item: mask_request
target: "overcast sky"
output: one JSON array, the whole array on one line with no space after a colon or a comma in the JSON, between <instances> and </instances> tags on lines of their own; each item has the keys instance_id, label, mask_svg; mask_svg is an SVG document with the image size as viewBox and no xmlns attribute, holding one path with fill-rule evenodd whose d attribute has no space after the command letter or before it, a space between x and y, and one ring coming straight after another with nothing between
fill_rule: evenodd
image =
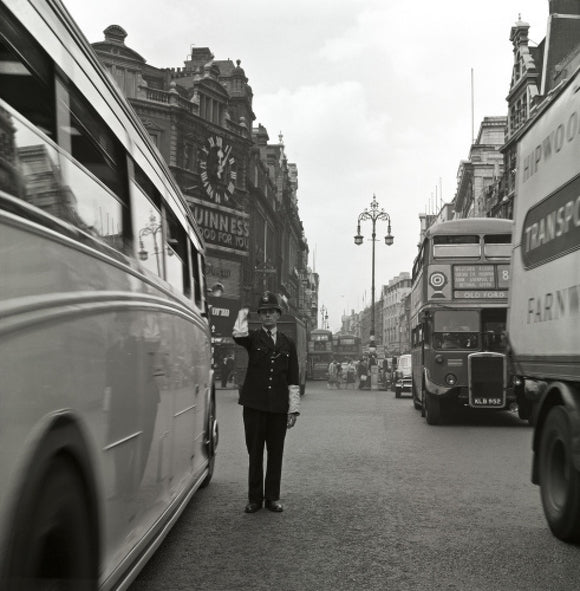
<instances>
[{"instance_id":1,"label":"overcast sky","mask_svg":"<svg viewBox=\"0 0 580 591\"><path fill-rule=\"evenodd\" d=\"M529 38L537 44L545 37L549 0L489 0L481 2L417 0L413 1L375 0L244 0L213 0L209 3L195 0L63 0L91 43L103 40L103 29L115 23L128 32L126 43L155 67L181 67L192 46L209 47L217 59L240 59L254 93L255 122L265 126L273 143L282 132L288 160L297 164L299 209L310 249L310 264L320 275L319 307L327 307L331 330L339 330L343 311L360 310L371 302L371 241L355 246L353 241L358 215L371 203L373 194L391 217L394 246L384 246L385 222L377 222L376 265L376 300L382 286L401 271L411 271L419 237L418 213L435 210L435 197L449 203L455 194L457 169L462 159L467 159L472 136L471 69L474 73L475 134L483 117L506 115L513 54L508 35L519 14L530 26ZM370 238L372 224L368 221L361 227L366 239Z\"/></svg>"}]
</instances>

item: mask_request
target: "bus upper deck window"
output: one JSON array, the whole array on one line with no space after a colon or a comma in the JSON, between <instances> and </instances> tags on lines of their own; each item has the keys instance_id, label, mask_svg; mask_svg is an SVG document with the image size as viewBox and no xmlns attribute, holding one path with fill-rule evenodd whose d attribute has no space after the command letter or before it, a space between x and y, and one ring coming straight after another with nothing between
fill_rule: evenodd
<instances>
[{"instance_id":1,"label":"bus upper deck window","mask_svg":"<svg viewBox=\"0 0 580 591\"><path fill-rule=\"evenodd\" d=\"M481 247L479 235L435 235L433 238L433 258L477 258L481 257Z\"/></svg>"},{"instance_id":2,"label":"bus upper deck window","mask_svg":"<svg viewBox=\"0 0 580 591\"><path fill-rule=\"evenodd\" d=\"M502 258L510 258L512 249L511 242L511 234L493 234L484 236L484 255L491 258L495 257Z\"/></svg>"}]
</instances>

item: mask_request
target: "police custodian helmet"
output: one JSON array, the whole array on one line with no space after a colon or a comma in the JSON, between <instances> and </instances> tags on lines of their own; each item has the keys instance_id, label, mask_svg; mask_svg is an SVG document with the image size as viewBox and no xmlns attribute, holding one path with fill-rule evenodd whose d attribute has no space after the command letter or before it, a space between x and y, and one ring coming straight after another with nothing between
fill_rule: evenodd
<instances>
[{"instance_id":1,"label":"police custodian helmet","mask_svg":"<svg viewBox=\"0 0 580 591\"><path fill-rule=\"evenodd\" d=\"M279 303L277 296L273 293L267 290L261 297L258 303L257 312L265 310L270 310L275 309L282 315L282 309Z\"/></svg>"}]
</instances>

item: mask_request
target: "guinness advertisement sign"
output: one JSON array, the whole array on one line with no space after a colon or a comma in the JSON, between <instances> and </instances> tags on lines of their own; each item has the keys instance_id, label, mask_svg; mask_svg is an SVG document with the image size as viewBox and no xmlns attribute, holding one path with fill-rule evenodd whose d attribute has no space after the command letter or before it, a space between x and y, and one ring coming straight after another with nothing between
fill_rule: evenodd
<instances>
[{"instance_id":1,"label":"guinness advertisement sign","mask_svg":"<svg viewBox=\"0 0 580 591\"><path fill-rule=\"evenodd\" d=\"M247 213L223 206L207 203L194 198L187 197L195 219L201 230L206 244L214 249L245 256L248 256L250 226L249 217Z\"/></svg>"}]
</instances>

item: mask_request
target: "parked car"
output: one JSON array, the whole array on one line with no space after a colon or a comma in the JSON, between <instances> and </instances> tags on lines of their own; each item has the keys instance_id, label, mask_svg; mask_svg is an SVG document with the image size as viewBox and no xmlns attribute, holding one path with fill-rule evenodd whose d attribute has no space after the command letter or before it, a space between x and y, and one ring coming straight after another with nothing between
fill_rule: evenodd
<instances>
[{"instance_id":1,"label":"parked car","mask_svg":"<svg viewBox=\"0 0 580 591\"><path fill-rule=\"evenodd\" d=\"M408 392L410 395L412 391L412 387L411 354L406 354L399 357L397 363L397 368L395 372L395 397L400 399L402 392Z\"/></svg>"}]
</instances>

